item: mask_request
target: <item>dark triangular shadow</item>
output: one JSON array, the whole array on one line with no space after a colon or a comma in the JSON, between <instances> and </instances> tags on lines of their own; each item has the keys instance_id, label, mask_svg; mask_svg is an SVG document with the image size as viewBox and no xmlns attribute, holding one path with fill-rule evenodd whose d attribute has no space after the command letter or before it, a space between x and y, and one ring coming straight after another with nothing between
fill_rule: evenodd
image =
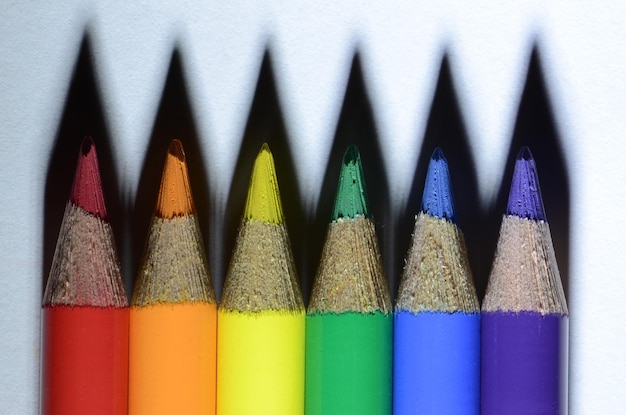
<instances>
[{"instance_id":1,"label":"dark triangular shadow","mask_svg":"<svg viewBox=\"0 0 626 415\"><path fill-rule=\"evenodd\" d=\"M521 98L513 136L506 163L506 168L494 208L489 212L487 228L496 235L490 237L489 246L492 250L492 257L495 250L495 243L502 215L506 210L515 160L518 153L522 146L528 146L536 161L546 214L550 227L559 268L565 292L567 296L569 282L570 206L570 185L565 156L551 106L549 92L544 78L540 53L536 45L531 54L526 81Z\"/></svg>"},{"instance_id":2,"label":"dark triangular shadow","mask_svg":"<svg viewBox=\"0 0 626 415\"><path fill-rule=\"evenodd\" d=\"M459 104L448 57L444 56L442 60L437 84L434 95L412 186L404 215L399 218L397 230L397 260L402 261L408 250L413 230L415 217L420 210L425 178L431 155L436 147L441 147L448 162L456 205L458 223L465 236L474 278L479 284L487 279L491 258L485 259L480 256L481 235L482 231L480 224L481 211L480 196L478 189L476 168Z\"/></svg>"},{"instance_id":3,"label":"dark triangular shadow","mask_svg":"<svg viewBox=\"0 0 626 415\"><path fill-rule=\"evenodd\" d=\"M143 254L150 223L157 199L163 169L167 151L172 140L176 138L180 139L185 151L193 197L206 250L208 243L208 226L211 210L207 171L203 157L202 147L195 124L184 75L182 59L179 52L176 48L173 52L167 76L141 171L134 205L129 207L132 213L129 226L132 242L131 249L133 261L132 268L136 275Z\"/></svg>"},{"instance_id":4,"label":"dark triangular shadow","mask_svg":"<svg viewBox=\"0 0 626 415\"><path fill-rule=\"evenodd\" d=\"M81 142L85 136L91 136L95 143L100 167L103 190L108 214L116 241L116 245L121 248L123 240L123 213L111 141L102 106L92 60L93 54L90 40L87 32L82 40L60 123L56 135L47 171L44 201L43 242L43 276L42 281L44 290L48 276L65 207L70 194Z\"/></svg>"},{"instance_id":5,"label":"dark triangular shadow","mask_svg":"<svg viewBox=\"0 0 626 415\"><path fill-rule=\"evenodd\" d=\"M228 197L224 221L223 252L224 276L228 267L244 208L251 174L254 161L263 143L267 142L274 158L280 193L299 279L307 279L308 271L305 246L307 231L307 226L303 212L294 163L277 94L270 54L266 51L261 66L255 94L251 106Z\"/></svg>"},{"instance_id":6,"label":"dark triangular shadow","mask_svg":"<svg viewBox=\"0 0 626 415\"><path fill-rule=\"evenodd\" d=\"M360 57L357 52L354 57L343 103L322 186L316 214L308 236L312 253L317 259L315 266L316 271L335 199L343 155L349 145L356 144L361 155L371 214L376 225L384 266L390 289L395 286L397 275L394 262L394 237L386 170L382 156L378 133L363 76L363 71Z\"/></svg>"}]
</instances>

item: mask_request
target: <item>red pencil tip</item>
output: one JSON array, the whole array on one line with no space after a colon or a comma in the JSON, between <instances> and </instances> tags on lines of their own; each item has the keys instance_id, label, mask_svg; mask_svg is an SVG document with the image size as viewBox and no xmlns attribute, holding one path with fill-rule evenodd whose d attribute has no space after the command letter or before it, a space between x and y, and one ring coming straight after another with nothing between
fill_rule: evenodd
<instances>
[{"instance_id":1,"label":"red pencil tip","mask_svg":"<svg viewBox=\"0 0 626 415\"><path fill-rule=\"evenodd\" d=\"M99 168L95 146L91 137L85 137L80 149L70 202L86 211L104 220L108 220L102 189Z\"/></svg>"}]
</instances>

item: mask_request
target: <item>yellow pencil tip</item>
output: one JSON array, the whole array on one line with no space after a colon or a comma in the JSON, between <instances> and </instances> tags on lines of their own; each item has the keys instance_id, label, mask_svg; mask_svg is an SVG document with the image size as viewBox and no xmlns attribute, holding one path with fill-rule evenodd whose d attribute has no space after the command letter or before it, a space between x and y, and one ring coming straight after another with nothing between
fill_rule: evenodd
<instances>
[{"instance_id":1,"label":"yellow pencil tip","mask_svg":"<svg viewBox=\"0 0 626 415\"><path fill-rule=\"evenodd\" d=\"M279 224L283 223L283 215L273 157L268 145L264 143L255 161L250 182L244 216L245 220L255 220L270 223Z\"/></svg>"},{"instance_id":2,"label":"yellow pencil tip","mask_svg":"<svg viewBox=\"0 0 626 415\"><path fill-rule=\"evenodd\" d=\"M174 139L171 143L166 157L158 199L155 214L157 216L165 219L169 219L178 216L182 216L189 215L194 213L194 207L188 175L185 154L180 140Z\"/></svg>"}]
</instances>

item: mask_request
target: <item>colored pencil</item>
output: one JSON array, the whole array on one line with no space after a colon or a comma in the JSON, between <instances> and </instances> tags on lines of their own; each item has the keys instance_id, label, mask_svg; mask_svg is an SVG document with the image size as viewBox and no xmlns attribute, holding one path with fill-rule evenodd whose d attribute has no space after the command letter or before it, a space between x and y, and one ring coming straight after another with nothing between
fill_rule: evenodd
<instances>
[{"instance_id":1,"label":"colored pencil","mask_svg":"<svg viewBox=\"0 0 626 415\"><path fill-rule=\"evenodd\" d=\"M130 319L129 386L129 415L188 414L215 414L216 394L216 317L217 307L188 177L186 158L181 142L173 139L167 154L157 202L150 228L144 256L137 279L131 304Z\"/></svg>"},{"instance_id":2,"label":"colored pencil","mask_svg":"<svg viewBox=\"0 0 626 415\"><path fill-rule=\"evenodd\" d=\"M273 158L268 146L264 143L254 164L244 213L226 278L218 313L218 391L217 414L222 415L293 415L302 414L304 410L304 356L305 310L297 278L281 203Z\"/></svg>"},{"instance_id":3,"label":"colored pencil","mask_svg":"<svg viewBox=\"0 0 626 415\"><path fill-rule=\"evenodd\" d=\"M503 218L494 260L482 309L481 330L481 402L482 414L567 414L567 366L568 312L542 199L535 163L529 149L525 147L520 152L516 161L506 214Z\"/></svg>"},{"instance_id":4,"label":"colored pencil","mask_svg":"<svg viewBox=\"0 0 626 415\"><path fill-rule=\"evenodd\" d=\"M81 147L70 199L67 203L43 300L42 311L42 361L41 414L46 415L102 414L115 415L126 414L127 403L128 327L128 305L103 195L95 146L91 138L86 137Z\"/></svg>"},{"instance_id":5,"label":"colored pencil","mask_svg":"<svg viewBox=\"0 0 626 415\"><path fill-rule=\"evenodd\" d=\"M307 313L306 344L306 415L358 414L363 415L374 414L379 415L390 414L392 410L392 328L393 320L387 283L384 276L374 224L370 217L360 154L355 146L350 146L344 155L332 218L327 234Z\"/></svg>"},{"instance_id":6,"label":"colored pencil","mask_svg":"<svg viewBox=\"0 0 626 415\"><path fill-rule=\"evenodd\" d=\"M458 229L454 201L447 162L440 148L436 148L430 160L422 200L421 212L416 216L414 231L400 285L394 316L393 411L395 415L415 414L456 415L479 413L480 327L480 311L462 232Z\"/></svg>"}]
</instances>

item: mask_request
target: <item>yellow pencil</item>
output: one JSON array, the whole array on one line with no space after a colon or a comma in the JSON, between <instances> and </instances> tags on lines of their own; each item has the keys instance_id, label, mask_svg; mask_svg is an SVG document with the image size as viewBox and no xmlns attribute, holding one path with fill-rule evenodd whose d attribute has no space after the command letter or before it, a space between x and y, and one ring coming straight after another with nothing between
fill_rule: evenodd
<instances>
[{"instance_id":1,"label":"yellow pencil","mask_svg":"<svg viewBox=\"0 0 626 415\"><path fill-rule=\"evenodd\" d=\"M263 415L304 414L304 384L305 310L298 282L283 214L272 155L268 146L264 143L257 157L254 165L244 214L226 279L218 314L218 336L217 415Z\"/></svg>"}]
</instances>

